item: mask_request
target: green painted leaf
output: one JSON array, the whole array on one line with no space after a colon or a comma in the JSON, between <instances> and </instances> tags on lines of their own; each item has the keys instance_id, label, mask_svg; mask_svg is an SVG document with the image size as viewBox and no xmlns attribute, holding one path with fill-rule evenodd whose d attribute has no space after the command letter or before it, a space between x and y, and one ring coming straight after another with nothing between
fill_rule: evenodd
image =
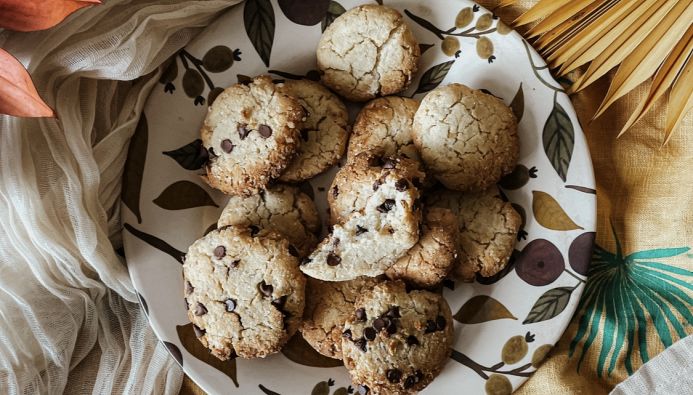
<instances>
[{"instance_id":1,"label":"green painted leaf","mask_svg":"<svg viewBox=\"0 0 693 395\"><path fill-rule=\"evenodd\" d=\"M553 318L562 312L566 307L570 299L573 289L572 287L559 287L550 290L541 295L532 308L523 322L523 324L542 322Z\"/></svg>"},{"instance_id":2,"label":"green painted leaf","mask_svg":"<svg viewBox=\"0 0 693 395\"><path fill-rule=\"evenodd\" d=\"M173 158L179 165L188 170L199 170L204 166L208 159L208 153L200 139L197 139L192 142L185 145L175 150L169 151L164 151L163 154Z\"/></svg>"},{"instance_id":3,"label":"green painted leaf","mask_svg":"<svg viewBox=\"0 0 693 395\"><path fill-rule=\"evenodd\" d=\"M524 96L523 92L522 83L521 83L510 105L512 111L516 118L518 123L520 122L523 116L524 110Z\"/></svg>"},{"instance_id":4,"label":"green painted leaf","mask_svg":"<svg viewBox=\"0 0 693 395\"><path fill-rule=\"evenodd\" d=\"M136 237L140 239L155 248L167 254L172 257L177 261L182 264L184 261L184 253L169 244L161 239L154 236L141 231L133 227L129 224L125 222L124 228Z\"/></svg>"},{"instance_id":5,"label":"green painted leaf","mask_svg":"<svg viewBox=\"0 0 693 395\"><path fill-rule=\"evenodd\" d=\"M153 202L161 208L169 210L178 210L204 206L208 206L219 207L202 187L190 181L183 180L174 183L167 187Z\"/></svg>"},{"instance_id":6,"label":"green painted leaf","mask_svg":"<svg viewBox=\"0 0 693 395\"><path fill-rule=\"evenodd\" d=\"M324 33L325 30L334 20L345 12L346 12L345 8L342 5L335 1L330 1L327 11L321 23L321 29Z\"/></svg>"},{"instance_id":7,"label":"green painted leaf","mask_svg":"<svg viewBox=\"0 0 693 395\"><path fill-rule=\"evenodd\" d=\"M140 196L148 143L148 126L145 113L142 114L129 144L127 157L123 175L122 200L137 218L138 223L142 222L140 207Z\"/></svg>"},{"instance_id":8,"label":"green painted leaf","mask_svg":"<svg viewBox=\"0 0 693 395\"><path fill-rule=\"evenodd\" d=\"M689 270L684 269L668 265L655 262L644 262L640 261L636 264L650 267L656 269L675 274L686 276L692 276L693 272ZM690 284L689 285L690 288Z\"/></svg>"},{"instance_id":9,"label":"green painted leaf","mask_svg":"<svg viewBox=\"0 0 693 395\"><path fill-rule=\"evenodd\" d=\"M447 75L451 68L454 63L454 60L450 60L433 66L426 71L422 76L415 94L427 92L437 87L444 79Z\"/></svg>"},{"instance_id":10,"label":"green painted leaf","mask_svg":"<svg viewBox=\"0 0 693 395\"><path fill-rule=\"evenodd\" d=\"M477 295L468 300L453 317L457 321L464 324L476 324L499 319L517 319L501 302L489 296L483 295Z\"/></svg>"},{"instance_id":11,"label":"green painted leaf","mask_svg":"<svg viewBox=\"0 0 693 395\"><path fill-rule=\"evenodd\" d=\"M275 20L274 11L270 0L246 0L244 7L244 23L247 34L251 42L263 61L265 65L269 68L275 30Z\"/></svg>"},{"instance_id":12,"label":"green painted leaf","mask_svg":"<svg viewBox=\"0 0 693 395\"><path fill-rule=\"evenodd\" d=\"M667 248L648 250L644 251L636 252L627 256L625 259L635 260L642 259L657 259L673 257L687 252L691 249L687 247L681 247L679 248Z\"/></svg>"},{"instance_id":13,"label":"green painted leaf","mask_svg":"<svg viewBox=\"0 0 693 395\"><path fill-rule=\"evenodd\" d=\"M542 137L543 141L544 150L551 164L565 183L573 152L575 139L573 125L568 115L562 106L554 98L554 106L544 126Z\"/></svg>"},{"instance_id":14,"label":"green painted leaf","mask_svg":"<svg viewBox=\"0 0 693 395\"><path fill-rule=\"evenodd\" d=\"M199 360L223 373L230 378L237 389L239 386L237 375L236 359L222 361L215 357L211 353L198 339L195 333L192 323L187 323L189 324L176 326L177 333L183 347L192 355Z\"/></svg>"},{"instance_id":15,"label":"green painted leaf","mask_svg":"<svg viewBox=\"0 0 693 395\"><path fill-rule=\"evenodd\" d=\"M289 359L294 362L305 366L318 367L332 367L343 366L342 361L324 356L313 349L303 338L300 333L296 333L280 351Z\"/></svg>"}]
</instances>

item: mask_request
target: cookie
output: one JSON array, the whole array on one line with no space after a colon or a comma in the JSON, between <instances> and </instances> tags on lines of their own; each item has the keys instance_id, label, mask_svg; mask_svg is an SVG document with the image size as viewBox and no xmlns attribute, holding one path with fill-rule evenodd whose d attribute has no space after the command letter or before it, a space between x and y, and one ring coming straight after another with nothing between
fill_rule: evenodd
<instances>
[{"instance_id":1,"label":"cookie","mask_svg":"<svg viewBox=\"0 0 693 395\"><path fill-rule=\"evenodd\" d=\"M514 209L510 203L505 201L500 197L497 187L494 186L482 192L467 193L445 190L430 194L427 199L428 206L442 207L450 209L457 215L459 231L459 264L453 269L455 276L464 281L473 281L476 272L485 277L494 275L505 267L512 253L516 241L516 237L522 221L520 216Z\"/></svg>"},{"instance_id":2,"label":"cookie","mask_svg":"<svg viewBox=\"0 0 693 395\"><path fill-rule=\"evenodd\" d=\"M251 196L231 196L228 201L218 221L218 227L230 225L242 225L273 230L284 236L289 242L294 253L294 247L298 255L305 256L310 253L317 243L316 235L319 231L321 225L318 213L314 203L310 197L291 186L277 184Z\"/></svg>"},{"instance_id":3,"label":"cookie","mask_svg":"<svg viewBox=\"0 0 693 395\"><path fill-rule=\"evenodd\" d=\"M352 133L349 140L348 156L352 157L362 152L376 150L387 156L397 156L402 154L411 159L419 160L419 154L413 143L412 132L413 119L419 105L417 100L396 96L388 96L375 99L364 106L359 113L354 123Z\"/></svg>"},{"instance_id":4,"label":"cookie","mask_svg":"<svg viewBox=\"0 0 693 395\"><path fill-rule=\"evenodd\" d=\"M419 240L410 250L385 272L389 279L399 279L417 287L429 288L438 284L446 277L457 261L457 237L459 233L457 226L457 216L449 209L432 207L425 210L421 233Z\"/></svg>"},{"instance_id":5,"label":"cookie","mask_svg":"<svg viewBox=\"0 0 693 395\"><path fill-rule=\"evenodd\" d=\"M519 142L517 132L517 121L510 108L499 99L493 96L460 84L455 83L435 89L425 96L415 115L413 124L414 140L427 170L447 188L462 191L483 190L494 184L504 175L512 171L518 159L519 153Z\"/></svg>"},{"instance_id":6,"label":"cookie","mask_svg":"<svg viewBox=\"0 0 693 395\"><path fill-rule=\"evenodd\" d=\"M298 259L289 253L289 243L274 231L260 230L257 234L247 228L226 227L211 232L193 243L188 250L183 266L184 292L188 309L188 317L193 324L197 337L217 358L224 360L238 356L244 358L264 357L277 352L296 331L304 310L305 280L298 268Z\"/></svg>"},{"instance_id":7,"label":"cookie","mask_svg":"<svg viewBox=\"0 0 693 395\"><path fill-rule=\"evenodd\" d=\"M421 171L418 162L402 156L393 157L385 156L375 152L363 152L352 157L337 173L328 192L328 203L330 210L330 219L333 224L344 222L347 216L353 212L362 210L365 206L368 198L372 195L378 184L382 183L382 178L389 175L408 182L418 188L426 175Z\"/></svg>"},{"instance_id":8,"label":"cookie","mask_svg":"<svg viewBox=\"0 0 693 395\"><path fill-rule=\"evenodd\" d=\"M334 225L332 233L320 243L314 252L302 262L301 269L308 276L327 281L346 281L361 276L377 276L382 274L414 245L418 241L419 233L420 211L415 205L419 198L419 191L408 181L391 173L385 175L377 183L372 185L373 190L363 209L348 216L343 224Z\"/></svg>"},{"instance_id":9,"label":"cookie","mask_svg":"<svg viewBox=\"0 0 693 395\"><path fill-rule=\"evenodd\" d=\"M450 355L454 334L453 322L449 306L441 295L426 291L415 291L407 292L404 284L398 281L381 283L362 295L357 301L355 308L345 326L342 339L343 361L351 376L354 383L360 386L362 391L371 394L413 394L423 389L439 374Z\"/></svg>"},{"instance_id":10,"label":"cookie","mask_svg":"<svg viewBox=\"0 0 693 395\"><path fill-rule=\"evenodd\" d=\"M352 101L366 101L378 96L384 96L397 93L405 89L410 83L417 69L420 52L416 39L399 12L391 8L377 5L362 5L345 12L326 28L318 44L317 55L318 68L322 74L321 81L340 95Z\"/></svg>"},{"instance_id":11,"label":"cookie","mask_svg":"<svg viewBox=\"0 0 693 395\"><path fill-rule=\"evenodd\" d=\"M300 129L301 141L296 157L291 161L279 178L280 181L289 182L297 182L311 178L321 173L337 163L344 153L348 138L348 115L346 107L340 99L319 83L308 80L288 80L277 85L279 91L296 98L306 111L306 119Z\"/></svg>"},{"instance_id":12,"label":"cookie","mask_svg":"<svg viewBox=\"0 0 693 395\"><path fill-rule=\"evenodd\" d=\"M325 356L338 359L342 358L341 346L343 327L353 310L357 297L380 282L378 278L360 277L353 280L342 282L325 282L311 278L307 278L306 291L306 303L303 322L300 327L303 338L317 351Z\"/></svg>"},{"instance_id":13,"label":"cookie","mask_svg":"<svg viewBox=\"0 0 693 395\"><path fill-rule=\"evenodd\" d=\"M269 76L261 76L254 79L248 85L236 84L224 90L209 108L201 130L202 143L209 153L209 159L206 167L208 184L228 194L248 196L264 188L271 179L278 177L292 159L300 143L299 129L305 116L302 106L296 99L278 91Z\"/></svg>"}]
</instances>

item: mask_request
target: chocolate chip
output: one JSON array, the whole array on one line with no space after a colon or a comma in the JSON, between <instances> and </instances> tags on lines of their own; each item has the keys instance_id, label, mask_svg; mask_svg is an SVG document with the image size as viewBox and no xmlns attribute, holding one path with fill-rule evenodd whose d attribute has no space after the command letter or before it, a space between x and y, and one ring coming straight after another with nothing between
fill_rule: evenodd
<instances>
[{"instance_id":1,"label":"chocolate chip","mask_svg":"<svg viewBox=\"0 0 693 395\"><path fill-rule=\"evenodd\" d=\"M297 250L293 245L289 245L288 250L288 251L292 256L297 257L299 256L299 254Z\"/></svg>"},{"instance_id":2,"label":"chocolate chip","mask_svg":"<svg viewBox=\"0 0 693 395\"><path fill-rule=\"evenodd\" d=\"M395 188L399 191L401 192L407 190L409 186L409 182L406 179L402 178L395 183Z\"/></svg>"},{"instance_id":3,"label":"chocolate chip","mask_svg":"<svg viewBox=\"0 0 693 395\"><path fill-rule=\"evenodd\" d=\"M205 306L201 303L198 302L195 308L194 314L197 316L200 316L205 315L208 311Z\"/></svg>"},{"instance_id":4,"label":"chocolate chip","mask_svg":"<svg viewBox=\"0 0 693 395\"><path fill-rule=\"evenodd\" d=\"M389 158L388 158L384 160L383 167L385 169L394 169L396 165L396 163L393 159Z\"/></svg>"},{"instance_id":5,"label":"chocolate chip","mask_svg":"<svg viewBox=\"0 0 693 395\"><path fill-rule=\"evenodd\" d=\"M337 185L334 185L332 189L332 193L333 197L337 197L339 193L339 189Z\"/></svg>"},{"instance_id":6,"label":"chocolate chip","mask_svg":"<svg viewBox=\"0 0 693 395\"><path fill-rule=\"evenodd\" d=\"M258 289L264 296L269 297L270 297L273 291L273 286L270 284L266 284L264 280L258 284Z\"/></svg>"},{"instance_id":7,"label":"chocolate chip","mask_svg":"<svg viewBox=\"0 0 693 395\"><path fill-rule=\"evenodd\" d=\"M226 249L225 247L220 245L221 246L217 246L214 250L214 255L217 259L221 259L225 257L226 253Z\"/></svg>"},{"instance_id":8,"label":"chocolate chip","mask_svg":"<svg viewBox=\"0 0 693 395\"><path fill-rule=\"evenodd\" d=\"M445 329L447 323L445 318L442 316L438 316L436 319L436 323L437 329L442 331L443 330Z\"/></svg>"},{"instance_id":9,"label":"chocolate chip","mask_svg":"<svg viewBox=\"0 0 693 395\"><path fill-rule=\"evenodd\" d=\"M397 331L396 321L394 320L390 320L387 324L387 325L386 329L387 333L391 335L396 333Z\"/></svg>"},{"instance_id":10,"label":"chocolate chip","mask_svg":"<svg viewBox=\"0 0 693 395\"><path fill-rule=\"evenodd\" d=\"M233 312L235 309L237 305L235 300L230 298L229 298L225 300L225 307L227 312Z\"/></svg>"},{"instance_id":11,"label":"chocolate chip","mask_svg":"<svg viewBox=\"0 0 693 395\"><path fill-rule=\"evenodd\" d=\"M313 260L307 257L301 260L300 265L304 265L309 263Z\"/></svg>"},{"instance_id":12,"label":"chocolate chip","mask_svg":"<svg viewBox=\"0 0 693 395\"><path fill-rule=\"evenodd\" d=\"M377 210L378 211L382 213L386 213L390 211L395 205L395 200L391 199L386 199L381 205L376 208Z\"/></svg>"},{"instance_id":13,"label":"chocolate chip","mask_svg":"<svg viewBox=\"0 0 693 395\"><path fill-rule=\"evenodd\" d=\"M300 132L302 140L306 142L307 142L309 138L308 131L307 129L302 129Z\"/></svg>"},{"instance_id":14,"label":"chocolate chip","mask_svg":"<svg viewBox=\"0 0 693 395\"><path fill-rule=\"evenodd\" d=\"M262 125L259 126L258 131L261 137L265 138L265 139L269 138L272 134L272 129L267 125L262 124Z\"/></svg>"},{"instance_id":15,"label":"chocolate chip","mask_svg":"<svg viewBox=\"0 0 693 395\"><path fill-rule=\"evenodd\" d=\"M357 229L355 233L356 236L360 235L369 231L365 228L358 225L357 224Z\"/></svg>"},{"instance_id":16,"label":"chocolate chip","mask_svg":"<svg viewBox=\"0 0 693 395\"><path fill-rule=\"evenodd\" d=\"M360 385L357 387L357 391L359 395L367 395L370 391L369 387L365 385Z\"/></svg>"},{"instance_id":17,"label":"chocolate chip","mask_svg":"<svg viewBox=\"0 0 693 395\"><path fill-rule=\"evenodd\" d=\"M368 165L371 167L379 167L383 165L383 162L381 157L377 156L373 156L368 158Z\"/></svg>"},{"instance_id":18,"label":"chocolate chip","mask_svg":"<svg viewBox=\"0 0 693 395\"><path fill-rule=\"evenodd\" d=\"M409 335L406 340L406 344L410 346L414 345L418 345L420 344L418 340L415 335Z\"/></svg>"},{"instance_id":19,"label":"chocolate chip","mask_svg":"<svg viewBox=\"0 0 693 395\"><path fill-rule=\"evenodd\" d=\"M401 370L397 369L390 369L386 371L386 376L388 380L392 383L397 383L401 380L402 374Z\"/></svg>"},{"instance_id":20,"label":"chocolate chip","mask_svg":"<svg viewBox=\"0 0 693 395\"><path fill-rule=\"evenodd\" d=\"M194 288L190 282L188 281L186 281L185 284L185 289L186 295L189 295L194 292Z\"/></svg>"},{"instance_id":21,"label":"chocolate chip","mask_svg":"<svg viewBox=\"0 0 693 395\"><path fill-rule=\"evenodd\" d=\"M418 381L418 380L415 375L411 375L406 378L404 383L403 386L406 389L408 389L414 386Z\"/></svg>"},{"instance_id":22,"label":"chocolate chip","mask_svg":"<svg viewBox=\"0 0 693 395\"><path fill-rule=\"evenodd\" d=\"M342 338L343 337L350 340L352 337L352 333L350 329L346 329L342 334Z\"/></svg>"},{"instance_id":23,"label":"chocolate chip","mask_svg":"<svg viewBox=\"0 0 693 395\"><path fill-rule=\"evenodd\" d=\"M386 323L384 319L380 318L378 318L373 321L373 327L376 331L380 331L386 327Z\"/></svg>"},{"instance_id":24,"label":"chocolate chip","mask_svg":"<svg viewBox=\"0 0 693 395\"><path fill-rule=\"evenodd\" d=\"M358 321L362 321L362 322L367 320L367 316L366 312L364 308L360 308L355 311L355 315Z\"/></svg>"},{"instance_id":25,"label":"chocolate chip","mask_svg":"<svg viewBox=\"0 0 693 395\"><path fill-rule=\"evenodd\" d=\"M223 139L221 143L221 148L224 152L229 153L231 153L233 150L234 146L230 140L228 139Z\"/></svg>"},{"instance_id":26,"label":"chocolate chip","mask_svg":"<svg viewBox=\"0 0 693 395\"><path fill-rule=\"evenodd\" d=\"M436 331L437 330L437 326L436 322L432 320L428 320L426 323L425 333L432 333Z\"/></svg>"},{"instance_id":27,"label":"chocolate chip","mask_svg":"<svg viewBox=\"0 0 693 395\"><path fill-rule=\"evenodd\" d=\"M390 318L401 318L400 312L399 310L399 306L391 306L385 314L385 316L389 317Z\"/></svg>"},{"instance_id":28,"label":"chocolate chip","mask_svg":"<svg viewBox=\"0 0 693 395\"><path fill-rule=\"evenodd\" d=\"M239 124L237 129L239 134L240 139L243 140L246 138L250 131L250 130L247 129L247 124Z\"/></svg>"},{"instance_id":29,"label":"chocolate chip","mask_svg":"<svg viewBox=\"0 0 693 395\"><path fill-rule=\"evenodd\" d=\"M280 297L273 300L272 300L271 304L281 311L283 308L285 304L288 297L287 295L284 295Z\"/></svg>"},{"instance_id":30,"label":"chocolate chip","mask_svg":"<svg viewBox=\"0 0 693 395\"><path fill-rule=\"evenodd\" d=\"M229 265L229 267L234 268L235 268L240 264L240 260L236 260L232 261Z\"/></svg>"},{"instance_id":31,"label":"chocolate chip","mask_svg":"<svg viewBox=\"0 0 693 395\"><path fill-rule=\"evenodd\" d=\"M367 343L366 339L362 337L362 338L354 340L354 344L360 349L364 352L368 351L367 350Z\"/></svg>"},{"instance_id":32,"label":"chocolate chip","mask_svg":"<svg viewBox=\"0 0 693 395\"><path fill-rule=\"evenodd\" d=\"M341 259L339 256L332 252L329 252L326 259L328 265L331 266L336 266L340 264L341 263Z\"/></svg>"},{"instance_id":33,"label":"chocolate chip","mask_svg":"<svg viewBox=\"0 0 693 395\"><path fill-rule=\"evenodd\" d=\"M370 341L375 340L377 334L376 330L371 327L368 327L364 329L363 332L365 338Z\"/></svg>"},{"instance_id":34,"label":"chocolate chip","mask_svg":"<svg viewBox=\"0 0 693 395\"><path fill-rule=\"evenodd\" d=\"M199 328L197 325L193 324L193 329L195 334L198 338L203 336L206 334L206 330Z\"/></svg>"}]
</instances>

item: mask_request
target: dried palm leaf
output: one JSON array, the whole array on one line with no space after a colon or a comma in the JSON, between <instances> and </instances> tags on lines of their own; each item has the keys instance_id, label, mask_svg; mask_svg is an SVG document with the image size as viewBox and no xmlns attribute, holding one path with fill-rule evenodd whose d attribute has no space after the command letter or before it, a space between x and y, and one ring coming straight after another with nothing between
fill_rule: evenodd
<instances>
[{"instance_id":1,"label":"dried palm leaf","mask_svg":"<svg viewBox=\"0 0 693 395\"><path fill-rule=\"evenodd\" d=\"M667 141L693 104L693 62L690 58L693 51L692 37L693 9L693 0L540 0L537 4L518 17L513 24L517 26L533 24L528 33L537 48L559 75L564 75L582 66L588 65L586 70L571 86L569 92L576 92L590 85L614 68L618 67L603 101L594 116L599 116L615 102L638 86L654 76L648 93L635 110L622 129L620 135L638 121L651 109L653 104L668 91L668 110L665 124ZM519 0L502 0L499 6L515 5Z\"/></svg>"}]
</instances>

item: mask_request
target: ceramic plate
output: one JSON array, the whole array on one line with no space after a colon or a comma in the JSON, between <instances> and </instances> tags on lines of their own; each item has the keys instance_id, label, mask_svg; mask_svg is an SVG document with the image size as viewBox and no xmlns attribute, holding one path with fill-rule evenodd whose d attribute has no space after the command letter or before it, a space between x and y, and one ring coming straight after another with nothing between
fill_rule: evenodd
<instances>
[{"instance_id":1,"label":"ceramic plate","mask_svg":"<svg viewBox=\"0 0 693 395\"><path fill-rule=\"evenodd\" d=\"M459 393L460 385L469 393L510 393L529 377L566 328L582 292L594 238L596 207L593 173L589 153L573 107L560 85L552 78L543 60L521 37L501 23L490 12L467 0L385 0L385 4L399 10L414 31L423 52L417 76L404 95L420 99L437 85L458 82L487 91L509 103L520 121L521 158L513 174L501 183L503 192L524 218L511 264L499 275L470 284L458 282L443 290L455 316L454 352L441 375L423 392L427 394ZM149 98L130 148L124 179L123 204L124 241L129 270L153 329L188 375L210 394L344 394L353 392L347 372L338 361L323 357L312 351L300 337L294 337L281 353L262 360L217 361L196 341L182 300L181 257L191 243L213 227L226 201L224 195L207 187L201 178L203 162L198 132L210 102L221 89L256 74L269 73L276 79L317 78L315 51L322 30L345 10L364 2L351 0L328 1L249 0L229 10L175 57ZM300 186L314 198L322 214L326 211L326 191L336 170L332 170Z\"/></svg>"}]
</instances>

